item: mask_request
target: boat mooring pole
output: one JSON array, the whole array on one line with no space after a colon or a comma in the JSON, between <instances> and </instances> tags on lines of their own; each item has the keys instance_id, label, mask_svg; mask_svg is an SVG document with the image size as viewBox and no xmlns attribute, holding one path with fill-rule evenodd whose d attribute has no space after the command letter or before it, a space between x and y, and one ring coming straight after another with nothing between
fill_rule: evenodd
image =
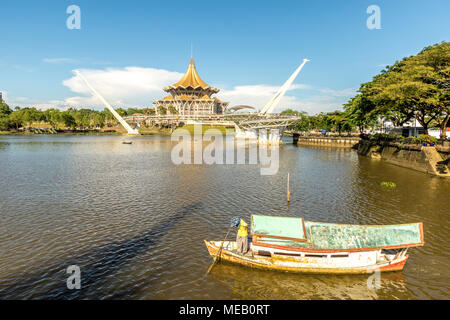
<instances>
[{"instance_id":1,"label":"boat mooring pole","mask_svg":"<svg viewBox=\"0 0 450 320\"><path fill-rule=\"evenodd\" d=\"M290 203L290 189L289 176L290 176L288 172L287 183L287 202Z\"/></svg>"},{"instance_id":2,"label":"boat mooring pole","mask_svg":"<svg viewBox=\"0 0 450 320\"><path fill-rule=\"evenodd\" d=\"M223 245L227 238L230 231L233 226L231 225L229 228L227 233L224 239L221 244L221 245L214 258L214 260L212 264L209 268L206 273L206 275L209 274L213 267L216 263L218 261L218 257L219 257L223 247Z\"/></svg>"}]
</instances>

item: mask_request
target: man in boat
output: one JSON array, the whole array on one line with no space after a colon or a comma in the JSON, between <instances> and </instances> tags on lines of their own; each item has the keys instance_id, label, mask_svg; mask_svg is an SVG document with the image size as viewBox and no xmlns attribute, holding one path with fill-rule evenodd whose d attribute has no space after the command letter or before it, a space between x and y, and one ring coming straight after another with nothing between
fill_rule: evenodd
<instances>
[{"instance_id":1,"label":"man in boat","mask_svg":"<svg viewBox=\"0 0 450 320\"><path fill-rule=\"evenodd\" d=\"M237 253L245 255L248 251L248 226L246 222L242 219L241 218L239 229L237 235L236 241L237 247Z\"/></svg>"}]
</instances>

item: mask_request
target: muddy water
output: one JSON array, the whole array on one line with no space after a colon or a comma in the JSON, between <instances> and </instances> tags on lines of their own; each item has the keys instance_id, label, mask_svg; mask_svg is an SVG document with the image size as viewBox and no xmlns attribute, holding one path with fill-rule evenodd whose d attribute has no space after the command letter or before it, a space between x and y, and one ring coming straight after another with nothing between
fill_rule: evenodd
<instances>
[{"instance_id":1,"label":"muddy water","mask_svg":"<svg viewBox=\"0 0 450 320\"><path fill-rule=\"evenodd\" d=\"M5 299L62 299L298 299L449 299L450 232L449 219L450 181L358 156L354 151L338 149L304 148L286 144L280 149L280 167L277 176L261 176L260 165L174 165L171 160L171 143L168 137L62 136L34 136L30 137L0 137L0 298ZM251 214L295 216L314 221L357 224L396 224L422 221L424 225L425 247L410 249L410 258L403 272L382 274L379 288L373 291L367 287L368 276L299 275L254 270L227 264L218 264L208 277L204 275L211 262L202 239L221 239L226 232L230 217L239 215L248 221ZM66 267L77 264L81 269L82 289L73 291L66 289ZM286 176L289 171L291 178L291 205L286 205ZM396 189L387 189L379 185L383 180L397 183ZM133 145L121 144L124 139L133 139Z\"/></svg>"}]
</instances>

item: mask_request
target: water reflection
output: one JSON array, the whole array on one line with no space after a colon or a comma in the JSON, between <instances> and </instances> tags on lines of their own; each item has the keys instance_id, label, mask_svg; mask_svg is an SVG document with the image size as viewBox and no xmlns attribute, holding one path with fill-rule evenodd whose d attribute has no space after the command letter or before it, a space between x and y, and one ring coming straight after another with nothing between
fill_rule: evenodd
<instances>
[{"instance_id":1,"label":"water reflection","mask_svg":"<svg viewBox=\"0 0 450 320\"><path fill-rule=\"evenodd\" d=\"M367 283L369 275L341 275L337 276L329 275L321 275L291 274L287 273L256 270L249 271L244 267L228 264L230 263L220 263L215 267L211 273L212 277L217 281L230 288L235 296L241 299L281 299L286 300L309 299L398 299L405 295L406 291L406 281L403 275L398 272L381 274L380 281L380 287L373 290L368 288ZM392 290L396 292L397 297L391 295Z\"/></svg>"}]
</instances>

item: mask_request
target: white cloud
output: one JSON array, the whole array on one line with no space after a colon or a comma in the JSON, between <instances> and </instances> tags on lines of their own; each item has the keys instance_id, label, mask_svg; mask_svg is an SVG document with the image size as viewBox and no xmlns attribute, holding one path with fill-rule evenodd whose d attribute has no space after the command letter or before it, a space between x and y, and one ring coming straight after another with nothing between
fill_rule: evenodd
<instances>
[{"instance_id":1,"label":"white cloud","mask_svg":"<svg viewBox=\"0 0 450 320\"><path fill-rule=\"evenodd\" d=\"M4 94L3 98L10 107L14 107L18 106L22 108L27 107L43 110L55 108L62 110L66 110L70 107L65 104L65 101L56 100L52 100L43 102L31 99L27 97L20 97L10 96L6 98Z\"/></svg>"},{"instance_id":2,"label":"white cloud","mask_svg":"<svg viewBox=\"0 0 450 320\"><path fill-rule=\"evenodd\" d=\"M342 90L324 89L316 89L308 85L294 84L282 99L275 111L278 112L284 109L289 108L300 111L305 111L311 114L334 111L342 108L342 105L348 101L348 99L356 93L356 89L351 88ZM222 100L230 101L230 106L241 104L253 106L260 110L276 93L280 87L275 86L261 85L251 85L247 86L239 86L235 87L231 90L225 90L219 94ZM290 94L288 92L297 89L306 89L311 91L312 95L301 98Z\"/></svg>"},{"instance_id":3,"label":"white cloud","mask_svg":"<svg viewBox=\"0 0 450 320\"><path fill-rule=\"evenodd\" d=\"M230 90L222 90L218 95L221 100L230 102L229 106L242 105L249 105L254 107L260 111L270 99L276 94L280 87L261 84L259 85L253 85L237 86ZM279 106L283 106L285 108L292 108L300 106L300 101L297 101L296 97L285 95L281 100ZM289 91L297 89L306 89L310 87L306 85L294 84L289 90Z\"/></svg>"},{"instance_id":4,"label":"white cloud","mask_svg":"<svg viewBox=\"0 0 450 320\"><path fill-rule=\"evenodd\" d=\"M177 82L184 74L160 69L135 67L127 67L122 69L114 68L110 68L103 70L80 70L94 88L113 106L123 106L127 107L138 106L152 106L151 102L156 99L164 97L165 93L162 89L163 87ZM91 106L103 108L104 107L98 99L92 96L90 91L80 77L76 75L62 83L72 91L86 96L76 96L65 99L65 104L76 107L84 107Z\"/></svg>"}]
</instances>

